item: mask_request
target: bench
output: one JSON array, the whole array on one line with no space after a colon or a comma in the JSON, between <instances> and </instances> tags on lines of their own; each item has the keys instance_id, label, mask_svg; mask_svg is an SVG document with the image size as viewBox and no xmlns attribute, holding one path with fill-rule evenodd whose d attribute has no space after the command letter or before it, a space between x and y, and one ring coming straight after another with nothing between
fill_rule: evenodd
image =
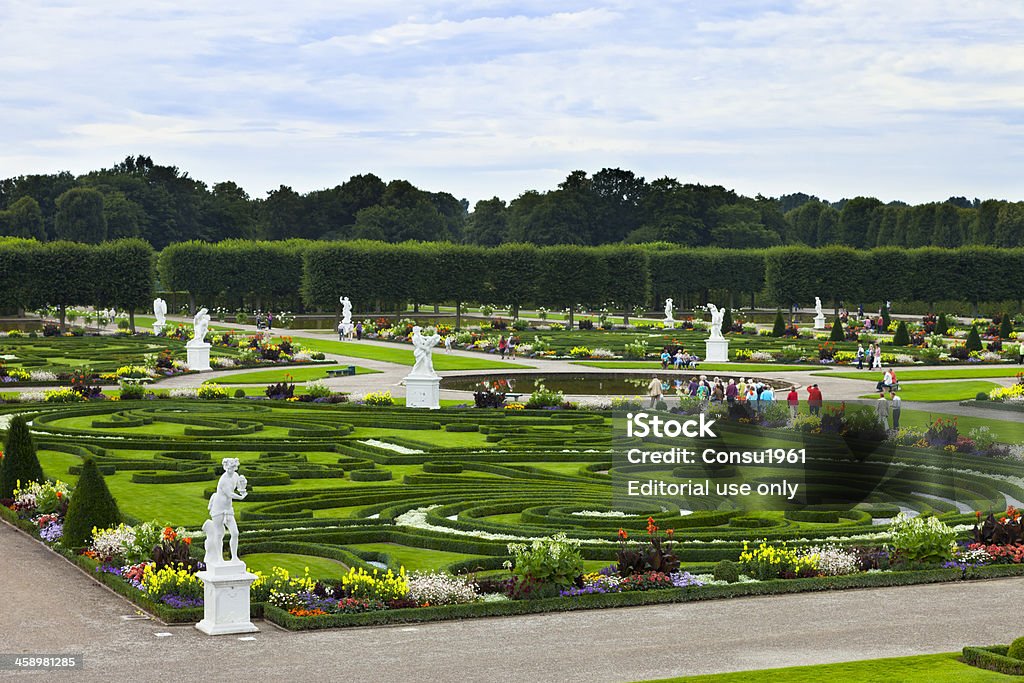
<instances>
[{"instance_id":1,"label":"bench","mask_svg":"<svg viewBox=\"0 0 1024 683\"><path fill-rule=\"evenodd\" d=\"M505 394L505 398L514 402L519 402L519 400L523 395L523 393L507 392Z\"/></svg>"},{"instance_id":2,"label":"bench","mask_svg":"<svg viewBox=\"0 0 1024 683\"><path fill-rule=\"evenodd\" d=\"M327 373L329 377L333 377L354 376L356 373L356 366L347 366L347 367L332 369L328 369Z\"/></svg>"}]
</instances>

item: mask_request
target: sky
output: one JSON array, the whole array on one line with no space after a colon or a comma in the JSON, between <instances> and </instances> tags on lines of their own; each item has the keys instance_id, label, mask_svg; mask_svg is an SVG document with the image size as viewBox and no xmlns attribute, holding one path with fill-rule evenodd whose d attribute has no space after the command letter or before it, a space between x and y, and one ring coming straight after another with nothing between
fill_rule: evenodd
<instances>
[{"instance_id":1,"label":"sky","mask_svg":"<svg viewBox=\"0 0 1024 683\"><path fill-rule=\"evenodd\" d=\"M472 0L421 2L417 0L317 0L222 2L0 0L4 50L0 54L0 177L68 170L78 174L142 153L209 183L234 179L256 198L283 184L301 192L335 186L355 174L370 173L474 201L497 196L509 201L528 189L551 190L574 169L627 168L650 181L659 177L726 186L748 196L804 192L833 200L861 195L917 203L959 196L1024 200L1020 179L1024 148L1024 3L989 0L728 1Z\"/></svg>"}]
</instances>

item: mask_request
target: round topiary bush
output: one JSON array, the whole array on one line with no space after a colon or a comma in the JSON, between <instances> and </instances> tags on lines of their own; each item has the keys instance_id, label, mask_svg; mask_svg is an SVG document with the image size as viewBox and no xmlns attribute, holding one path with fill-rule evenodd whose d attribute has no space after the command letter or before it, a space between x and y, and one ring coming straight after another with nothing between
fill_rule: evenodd
<instances>
[{"instance_id":1,"label":"round topiary bush","mask_svg":"<svg viewBox=\"0 0 1024 683\"><path fill-rule=\"evenodd\" d=\"M355 469L351 471L350 477L352 481L361 482L368 482L385 481L393 479L391 470L373 469Z\"/></svg>"},{"instance_id":2,"label":"round topiary bush","mask_svg":"<svg viewBox=\"0 0 1024 683\"><path fill-rule=\"evenodd\" d=\"M239 388L235 390L234 394L234 398L239 399L245 398L246 397L246 393L244 389Z\"/></svg>"},{"instance_id":3,"label":"round topiary bush","mask_svg":"<svg viewBox=\"0 0 1024 683\"><path fill-rule=\"evenodd\" d=\"M988 393L984 392L978 392L976 395L976 400L981 401L986 401L990 398L989 397Z\"/></svg>"},{"instance_id":4,"label":"round topiary bush","mask_svg":"<svg viewBox=\"0 0 1024 683\"><path fill-rule=\"evenodd\" d=\"M715 564L713 571L714 580L724 581L732 583L739 581L739 567L735 562L728 560L722 560Z\"/></svg>"},{"instance_id":5,"label":"round topiary bush","mask_svg":"<svg viewBox=\"0 0 1024 683\"><path fill-rule=\"evenodd\" d=\"M1011 644L1007 652L1007 656L1014 659L1024 660L1024 636L1015 639Z\"/></svg>"}]
</instances>

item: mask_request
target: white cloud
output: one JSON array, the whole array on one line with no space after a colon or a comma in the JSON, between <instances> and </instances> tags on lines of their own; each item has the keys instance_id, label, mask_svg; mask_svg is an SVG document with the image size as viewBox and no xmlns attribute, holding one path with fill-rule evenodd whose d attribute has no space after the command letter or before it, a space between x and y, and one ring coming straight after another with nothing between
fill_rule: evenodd
<instances>
[{"instance_id":1,"label":"white cloud","mask_svg":"<svg viewBox=\"0 0 1024 683\"><path fill-rule=\"evenodd\" d=\"M338 2L248 3L153 2L138 10L109 0L87 3L13 2L0 9L6 48L0 60L6 144L0 150L0 176L67 169L78 172L112 164L129 154L144 153L210 182L235 178L255 196L284 183L303 191L336 184L354 173L372 172L475 200L495 195L510 199L526 189L550 189L574 168L629 167L641 175L730 185L745 194L805 191L833 198L865 194L923 202L956 194L1021 198L1016 180L1024 112L1024 54L1017 47L1024 23L1024 8L991 1L799 2L648 3L618 2Z\"/></svg>"}]
</instances>

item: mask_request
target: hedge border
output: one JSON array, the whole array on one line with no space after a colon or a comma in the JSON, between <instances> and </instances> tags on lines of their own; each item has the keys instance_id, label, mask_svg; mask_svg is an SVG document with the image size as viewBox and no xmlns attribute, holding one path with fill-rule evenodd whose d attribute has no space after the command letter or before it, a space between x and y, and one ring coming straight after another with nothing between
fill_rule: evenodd
<instances>
[{"instance_id":1,"label":"hedge border","mask_svg":"<svg viewBox=\"0 0 1024 683\"><path fill-rule=\"evenodd\" d=\"M1009 675L1024 676L1024 661L1005 656L1009 646L1001 645L983 647L969 646L963 648L961 660L965 663L973 666Z\"/></svg>"}]
</instances>

